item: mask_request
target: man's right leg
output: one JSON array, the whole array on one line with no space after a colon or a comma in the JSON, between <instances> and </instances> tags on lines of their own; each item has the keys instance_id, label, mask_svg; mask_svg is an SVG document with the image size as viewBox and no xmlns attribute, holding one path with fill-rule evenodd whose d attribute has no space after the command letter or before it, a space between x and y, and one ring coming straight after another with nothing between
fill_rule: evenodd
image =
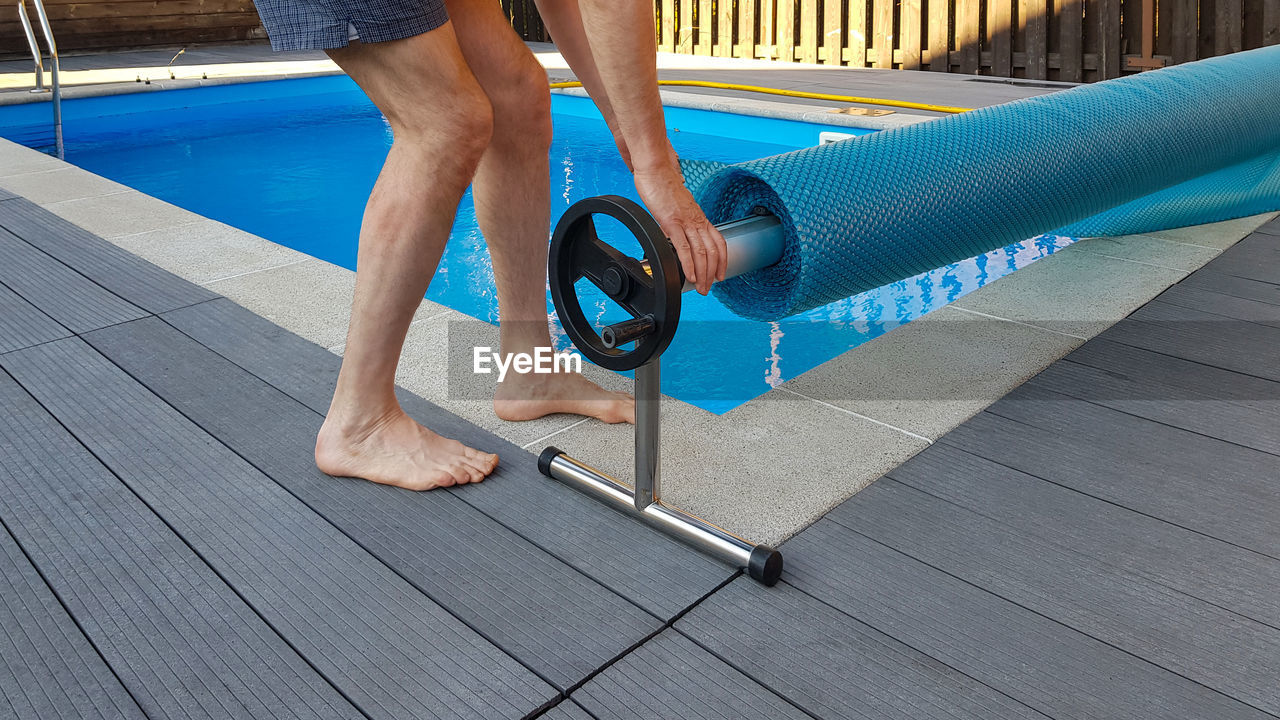
<instances>
[{"instance_id":1,"label":"man's right leg","mask_svg":"<svg viewBox=\"0 0 1280 720\"><path fill-rule=\"evenodd\" d=\"M316 460L319 469L331 475L357 477L416 490L479 481L493 470L499 459L428 431L404 413L394 396L394 376L408 326L427 289L449 235L456 208L490 139L493 113L487 99L462 57L450 22L435 30L407 39L382 43L356 44L328 53L362 88L389 121L394 134L393 144L367 205L360 234L355 295L343 362L331 407L317 439Z\"/></svg>"}]
</instances>

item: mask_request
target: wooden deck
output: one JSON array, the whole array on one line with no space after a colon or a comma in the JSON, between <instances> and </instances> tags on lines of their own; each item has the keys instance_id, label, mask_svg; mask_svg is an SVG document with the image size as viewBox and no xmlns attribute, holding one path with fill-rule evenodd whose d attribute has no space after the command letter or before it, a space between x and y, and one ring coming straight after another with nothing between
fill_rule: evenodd
<instances>
[{"instance_id":1,"label":"wooden deck","mask_svg":"<svg viewBox=\"0 0 1280 720\"><path fill-rule=\"evenodd\" d=\"M337 371L339 358L36 207L0 191L0 648L0 717L552 718L1280 718L1280 221L1273 222L788 541L785 582L769 590L538 475L533 456L407 393L406 407L427 425L502 455L501 470L481 485L421 494L326 477L313 468L310 451Z\"/></svg>"}]
</instances>

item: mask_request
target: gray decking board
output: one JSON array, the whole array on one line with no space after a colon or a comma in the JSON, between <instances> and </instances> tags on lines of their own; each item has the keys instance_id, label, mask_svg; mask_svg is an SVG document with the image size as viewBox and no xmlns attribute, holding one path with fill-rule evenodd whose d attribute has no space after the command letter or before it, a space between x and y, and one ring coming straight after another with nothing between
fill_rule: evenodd
<instances>
[{"instance_id":1,"label":"gray decking board","mask_svg":"<svg viewBox=\"0 0 1280 720\"><path fill-rule=\"evenodd\" d=\"M217 294L192 283L136 256L25 199L20 198L0 204L0 226L128 301L154 314L215 298Z\"/></svg>"},{"instance_id":2,"label":"gray decking board","mask_svg":"<svg viewBox=\"0 0 1280 720\"><path fill-rule=\"evenodd\" d=\"M782 720L786 719L807 720L808 715L675 631L668 628L593 678L570 696L598 720L636 720L677 716L681 718L715 720Z\"/></svg>"},{"instance_id":3,"label":"gray decking board","mask_svg":"<svg viewBox=\"0 0 1280 720\"><path fill-rule=\"evenodd\" d=\"M1174 285L1159 296L1162 302L1243 321L1280 328L1280 305L1241 298L1188 286Z\"/></svg>"},{"instance_id":4,"label":"gray decking board","mask_svg":"<svg viewBox=\"0 0 1280 720\"><path fill-rule=\"evenodd\" d=\"M408 491L361 481L328 478L315 467L312 448L323 417L154 317L90 333L85 339L129 374L277 482L468 625L563 690L569 688L662 627L657 618L537 548L449 493Z\"/></svg>"},{"instance_id":5,"label":"gray decking board","mask_svg":"<svg viewBox=\"0 0 1280 720\"><path fill-rule=\"evenodd\" d=\"M745 577L735 580L703 602L675 624L676 629L760 683L819 718L874 718L887 720L1041 718L1047 717L784 583L768 589Z\"/></svg>"},{"instance_id":6,"label":"gray decking board","mask_svg":"<svg viewBox=\"0 0 1280 720\"><path fill-rule=\"evenodd\" d=\"M1280 628L1280 561L1117 506L1003 466L939 442L888 474L894 480L965 508L1024 533L1092 557L1101 562L1147 578L1255 620Z\"/></svg>"},{"instance_id":7,"label":"gray decking board","mask_svg":"<svg viewBox=\"0 0 1280 720\"><path fill-rule=\"evenodd\" d=\"M0 187L0 201L11 200L17 198L18 196L2 187Z\"/></svg>"},{"instance_id":8,"label":"gray decking board","mask_svg":"<svg viewBox=\"0 0 1280 720\"><path fill-rule=\"evenodd\" d=\"M448 436L474 438L472 443L501 455L501 466L488 480L449 491L533 543L663 619L675 617L732 575L731 569L538 473L535 456L403 390L399 398L407 411L433 430ZM340 363L339 357L224 299L164 314L165 320L196 340L318 412L326 413Z\"/></svg>"},{"instance_id":9,"label":"gray decking board","mask_svg":"<svg viewBox=\"0 0 1280 720\"><path fill-rule=\"evenodd\" d=\"M1178 359L1151 353L1157 360L1146 364L1147 369L1138 372L1099 368L1072 362L1058 363L1046 369L1028 383L1031 388L1040 388L1168 425L1280 456L1280 384L1201 365L1203 382L1170 387L1158 369ZM1213 393L1215 381L1225 384L1242 377L1264 385L1265 393L1246 401L1236 401ZM1051 412L1055 406L1053 399L1046 399L1043 408Z\"/></svg>"},{"instance_id":10,"label":"gray decking board","mask_svg":"<svg viewBox=\"0 0 1280 720\"><path fill-rule=\"evenodd\" d=\"M0 526L0 578L5 589L0 598L0 717L37 720L95 718L141 720L145 716L67 613L7 530ZM0 504L0 519L5 512Z\"/></svg>"},{"instance_id":11,"label":"gray decking board","mask_svg":"<svg viewBox=\"0 0 1280 720\"><path fill-rule=\"evenodd\" d=\"M579 705L575 703L570 699L566 699L539 717L540 720L598 720Z\"/></svg>"},{"instance_id":12,"label":"gray decking board","mask_svg":"<svg viewBox=\"0 0 1280 720\"><path fill-rule=\"evenodd\" d=\"M64 327L4 285L0 283L0 354L72 335L72 333Z\"/></svg>"},{"instance_id":13,"label":"gray decking board","mask_svg":"<svg viewBox=\"0 0 1280 720\"><path fill-rule=\"evenodd\" d=\"M309 663L370 717L512 717L534 712L558 697L558 693L430 600L275 483L191 423L79 339L66 339L0 356L0 363L88 448L159 515Z\"/></svg>"},{"instance_id":14,"label":"gray decking board","mask_svg":"<svg viewBox=\"0 0 1280 720\"><path fill-rule=\"evenodd\" d=\"M1040 614L1266 712L1280 714L1280 629L1259 623L1085 555L1036 538L961 507L884 478L829 513L828 518L918 560Z\"/></svg>"},{"instance_id":15,"label":"gray decking board","mask_svg":"<svg viewBox=\"0 0 1280 720\"><path fill-rule=\"evenodd\" d=\"M1204 266L1212 271L1265 282L1280 283L1280 243L1274 235L1255 233L1233 245Z\"/></svg>"},{"instance_id":16,"label":"gray decking board","mask_svg":"<svg viewBox=\"0 0 1280 720\"><path fill-rule=\"evenodd\" d=\"M1268 718L1262 712L924 564L825 518L788 541L782 548L788 559L787 582L841 611L1051 717L1127 720L1162 720L1210 718Z\"/></svg>"},{"instance_id":17,"label":"gray decking board","mask_svg":"<svg viewBox=\"0 0 1280 720\"><path fill-rule=\"evenodd\" d=\"M1052 404L1052 414L1044 414L1048 404L1005 399L943 436L939 442L954 445L1006 466L1113 503L1276 558L1280 558L1280 538L1275 531L1274 519L1278 510L1273 478L1277 476L1280 458L1265 453L1146 420L1081 401ZM1026 391L1020 389L1013 394L1026 398Z\"/></svg>"},{"instance_id":18,"label":"gray decking board","mask_svg":"<svg viewBox=\"0 0 1280 720\"><path fill-rule=\"evenodd\" d=\"M1280 284L1247 279L1221 273L1205 271L1202 270L1191 274L1182 280L1178 286L1220 293L1228 296L1280 306Z\"/></svg>"},{"instance_id":19,"label":"gray decking board","mask_svg":"<svg viewBox=\"0 0 1280 720\"><path fill-rule=\"evenodd\" d=\"M1280 218L1276 218L1267 223L1255 230L1256 233L1267 234L1275 236L1280 236Z\"/></svg>"},{"instance_id":20,"label":"gray decking board","mask_svg":"<svg viewBox=\"0 0 1280 720\"><path fill-rule=\"evenodd\" d=\"M0 516L123 684L150 718L220 718L242 716L317 718L360 718L360 714L314 671L129 490L78 443L7 374L0 374L0 469L6 480L0 484Z\"/></svg>"},{"instance_id":21,"label":"gray decking board","mask_svg":"<svg viewBox=\"0 0 1280 720\"><path fill-rule=\"evenodd\" d=\"M1280 329L1238 320L1154 300L1102 333L1097 337L1280 382L1280 364L1275 362L1276 348L1280 347Z\"/></svg>"},{"instance_id":22,"label":"gray decking board","mask_svg":"<svg viewBox=\"0 0 1280 720\"><path fill-rule=\"evenodd\" d=\"M112 293L59 261L7 231L0 229L0 256L5 259L0 265L0 282L42 312L73 332L79 333L146 316L147 312Z\"/></svg>"}]
</instances>

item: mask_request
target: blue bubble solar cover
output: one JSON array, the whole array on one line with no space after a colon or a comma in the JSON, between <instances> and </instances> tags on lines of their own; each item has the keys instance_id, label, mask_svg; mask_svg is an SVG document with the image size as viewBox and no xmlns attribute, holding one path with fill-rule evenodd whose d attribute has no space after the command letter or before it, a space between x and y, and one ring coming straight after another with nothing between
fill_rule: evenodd
<instances>
[{"instance_id":1,"label":"blue bubble solar cover","mask_svg":"<svg viewBox=\"0 0 1280 720\"><path fill-rule=\"evenodd\" d=\"M715 285L718 298L735 313L758 320L775 320L1048 232L1076 236L1124 235L1223 220L1280 209L1280 45L1098 83L734 165L686 164L687 181L713 223L744 218L761 206L782 219L787 241L780 263Z\"/></svg>"}]
</instances>

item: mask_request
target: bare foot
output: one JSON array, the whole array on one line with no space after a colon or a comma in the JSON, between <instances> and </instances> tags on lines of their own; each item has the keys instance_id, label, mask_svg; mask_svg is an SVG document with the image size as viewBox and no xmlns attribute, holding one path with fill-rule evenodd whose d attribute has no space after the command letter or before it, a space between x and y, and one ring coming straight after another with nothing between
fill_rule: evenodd
<instances>
[{"instance_id":1,"label":"bare foot","mask_svg":"<svg viewBox=\"0 0 1280 720\"><path fill-rule=\"evenodd\" d=\"M398 408L366 424L343 424L332 411L319 432L315 452L316 465L324 472L333 476L354 477L413 490L423 490L481 481L498 465L498 456L470 448L457 441L443 437L423 427Z\"/></svg>"},{"instance_id":2,"label":"bare foot","mask_svg":"<svg viewBox=\"0 0 1280 720\"><path fill-rule=\"evenodd\" d=\"M577 373L525 374L513 373L500 383L494 399L494 409L499 418L511 421L525 421L556 413L567 413L593 417L608 423L635 422L635 402L631 395L620 392L607 391Z\"/></svg>"}]
</instances>

